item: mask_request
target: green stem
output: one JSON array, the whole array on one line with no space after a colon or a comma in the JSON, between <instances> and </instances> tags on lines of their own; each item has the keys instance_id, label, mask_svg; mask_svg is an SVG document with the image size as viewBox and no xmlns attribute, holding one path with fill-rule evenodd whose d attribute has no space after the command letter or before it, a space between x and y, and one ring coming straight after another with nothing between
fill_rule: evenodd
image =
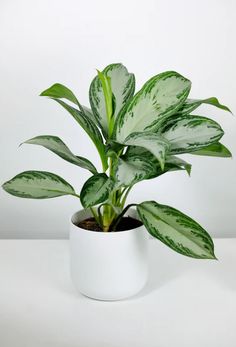
<instances>
[{"instance_id":1,"label":"green stem","mask_svg":"<svg viewBox=\"0 0 236 347\"><path fill-rule=\"evenodd\" d=\"M125 193L121 201L121 208L123 208L125 204L129 193L132 188L132 186L128 187L128 188Z\"/></svg>"},{"instance_id":2,"label":"green stem","mask_svg":"<svg viewBox=\"0 0 236 347\"><path fill-rule=\"evenodd\" d=\"M104 232L108 232L109 230L110 223L109 212L109 207L108 205L104 205L103 210L103 230Z\"/></svg>"},{"instance_id":3,"label":"green stem","mask_svg":"<svg viewBox=\"0 0 236 347\"><path fill-rule=\"evenodd\" d=\"M90 207L90 210L94 218L99 226L102 227L100 224L100 221L98 215L96 211L93 207Z\"/></svg>"},{"instance_id":4,"label":"green stem","mask_svg":"<svg viewBox=\"0 0 236 347\"><path fill-rule=\"evenodd\" d=\"M113 161L111 157L109 159L109 175L111 179L113 176ZM108 211L109 219L111 219L111 215L113 211L113 210L110 205L108 208ZM111 192L109 195L109 199L112 203L113 204L114 202L113 195Z\"/></svg>"},{"instance_id":5,"label":"green stem","mask_svg":"<svg viewBox=\"0 0 236 347\"><path fill-rule=\"evenodd\" d=\"M98 208L98 217L100 221L100 224L102 224L102 227L104 232L109 231L109 227L111 222L111 219L109 214L110 208L114 208L108 203L102 203ZM102 216L101 209L103 206L103 214Z\"/></svg>"},{"instance_id":6,"label":"green stem","mask_svg":"<svg viewBox=\"0 0 236 347\"><path fill-rule=\"evenodd\" d=\"M80 199L80 195L79 195L75 193L71 193L70 195L74 196Z\"/></svg>"}]
</instances>

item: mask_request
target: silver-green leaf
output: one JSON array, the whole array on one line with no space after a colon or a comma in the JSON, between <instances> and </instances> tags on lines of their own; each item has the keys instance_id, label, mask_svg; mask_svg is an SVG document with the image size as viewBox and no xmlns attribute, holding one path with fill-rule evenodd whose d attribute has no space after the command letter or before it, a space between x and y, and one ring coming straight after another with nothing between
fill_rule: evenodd
<instances>
[{"instance_id":1,"label":"silver-green leaf","mask_svg":"<svg viewBox=\"0 0 236 347\"><path fill-rule=\"evenodd\" d=\"M215 259L213 242L210 236L199 224L189 217L181 212L169 206L159 204L154 201L147 201L137 205L137 210L140 218L150 234L177 252L189 257L203 259Z\"/></svg>"},{"instance_id":2,"label":"silver-green leaf","mask_svg":"<svg viewBox=\"0 0 236 347\"><path fill-rule=\"evenodd\" d=\"M86 117L91 121L97 125L96 119L93 114L92 110L86 106L82 105L82 107Z\"/></svg>"},{"instance_id":3,"label":"silver-green leaf","mask_svg":"<svg viewBox=\"0 0 236 347\"><path fill-rule=\"evenodd\" d=\"M116 184L116 188L122 187L122 186L126 187L131 186L138 182L142 180L147 179L155 174L156 170L155 169L156 167L149 159L142 156L137 155L131 156L120 158L118 160L115 172ZM160 166L158 164L160 170L161 172Z\"/></svg>"},{"instance_id":4,"label":"silver-green leaf","mask_svg":"<svg viewBox=\"0 0 236 347\"><path fill-rule=\"evenodd\" d=\"M165 173L166 171L185 170L186 170L189 175L190 175L191 171L191 164L176 156L172 155L168 155L165 160L165 167L164 172L161 168L159 162L158 162L156 157L149 151L144 148L141 147L129 146L126 152L124 158L129 159L133 157L139 156L152 163L155 167L155 173L156 171L155 177L159 176L161 174Z\"/></svg>"},{"instance_id":5,"label":"silver-green leaf","mask_svg":"<svg viewBox=\"0 0 236 347\"><path fill-rule=\"evenodd\" d=\"M167 172L171 171L186 170L190 176L191 169L191 165L185 161L175 156L168 156L166 157L164 170L162 170L160 164L154 155L150 152L140 147L130 147L126 154L119 158L116 167L115 172L116 184L116 188L123 186L127 187L133 185L138 182L148 179L155 178Z\"/></svg>"},{"instance_id":6,"label":"silver-green leaf","mask_svg":"<svg viewBox=\"0 0 236 347\"><path fill-rule=\"evenodd\" d=\"M169 171L183 170L187 170L186 171L190 177L192 166L192 165L184 160L176 156L172 155L171 155L166 158L165 167L165 169Z\"/></svg>"},{"instance_id":7,"label":"silver-green leaf","mask_svg":"<svg viewBox=\"0 0 236 347\"><path fill-rule=\"evenodd\" d=\"M28 140L23 143L30 144L40 145L48 149L53 152L60 157L69 162L83 168L88 170L93 173L97 173L97 171L93 164L87 159L83 157L74 155L67 146L59 137L51 135L41 135Z\"/></svg>"},{"instance_id":8,"label":"silver-green leaf","mask_svg":"<svg viewBox=\"0 0 236 347\"><path fill-rule=\"evenodd\" d=\"M73 187L61 177L53 173L48 172L44 171L26 171L17 175L10 180L3 184L3 189L10 194L19 197L23 198L42 199L52 198L65 195L76 195Z\"/></svg>"},{"instance_id":9,"label":"silver-green leaf","mask_svg":"<svg viewBox=\"0 0 236 347\"><path fill-rule=\"evenodd\" d=\"M162 124L159 126L158 133L168 140L171 145L170 149L172 154L189 153L201 149L208 146L213 143L217 142L223 135L224 133L220 125L216 122L210 119L204 117L193 115L186 115L184 116L180 115L176 117L170 117L164 120Z\"/></svg>"},{"instance_id":10,"label":"silver-green leaf","mask_svg":"<svg viewBox=\"0 0 236 347\"><path fill-rule=\"evenodd\" d=\"M150 152L144 148L136 146L129 146L127 150L124 157L127 159L138 156L144 158L155 167L156 174L155 177L166 172L166 171L185 170L186 170L189 175L190 175L192 165L186 161L174 155L167 155L166 159L165 160L165 167L164 172L161 169L159 162L158 162L156 157Z\"/></svg>"},{"instance_id":11,"label":"silver-green leaf","mask_svg":"<svg viewBox=\"0 0 236 347\"><path fill-rule=\"evenodd\" d=\"M135 78L133 74L128 72L127 68L121 64L111 64L106 67L101 73L110 78L111 88L114 100L113 101L113 117L116 118L118 113L132 96L133 96L135 87ZM89 94L91 107L103 132L106 137L108 133L108 125L106 109L106 104L101 81L97 75L93 80L90 86Z\"/></svg>"},{"instance_id":12,"label":"silver-green leaf","mask_svg":"<svg viewBox=\"0 0 236 347\"><path fill-rule=\"evenodd\" d=\"M92 176L86 181L82 188L80 195L81 202L84 208L88 208L89 207L94 206L107 200L112 189L114 185L114 184L113 180L108 177L105 173L100 173Z\"/></svg>"},{"instance_id":13,"label":"silver-green leaf","mask_svg":"<svg viewBox=\"0 0 236 347\"><path fill-rule=\"evenodd\" d=\"M146 149L152 153L155 156L159 162L162 169L163 171L165 162L166 155L169 149L169 143L162 137L157 134L149 132L137 132L131 134L124 140L123 144L129 146L137 146L142 147Z\"/></svg>"},{"instance_id":14,"label":"silver-green leaf","mask_svg":"<svg viewBox=\"0 0 236 347\"><path fill-rule=\"evenodd\" d=\"M135 132L151 131L155 130L161 118L171 115L177 112L181 106L182 106L188 95L191 87L191 82L187 79L176 72L172 71L168 71L155 76L145 83L142 88L121 111L117 117L114 129L114 136L118 142L124 141L126 137Z\"/></svg>"}]
</instances>

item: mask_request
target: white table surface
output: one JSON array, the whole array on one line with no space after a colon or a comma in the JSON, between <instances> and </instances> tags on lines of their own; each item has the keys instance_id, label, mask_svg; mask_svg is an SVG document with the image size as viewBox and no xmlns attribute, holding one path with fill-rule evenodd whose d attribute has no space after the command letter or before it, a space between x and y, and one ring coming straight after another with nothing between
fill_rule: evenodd
<instances>
[{"instance_id":1,"label":"white table surface","mask_svg":"<svg viewBox=\"0 0 236 347\"><path fill-rule=\"evenodd\" d=\"M144 347L236 347L236 239L215 239L216 251L219 261L194 260L177 254L155 240L150 240L150 277L147 287L138 295L128 300L117 302L101 302L89 299L77 293L70 282L69 267L68 240L0 240L0 347Z\"/></svg>"}]
</instances>

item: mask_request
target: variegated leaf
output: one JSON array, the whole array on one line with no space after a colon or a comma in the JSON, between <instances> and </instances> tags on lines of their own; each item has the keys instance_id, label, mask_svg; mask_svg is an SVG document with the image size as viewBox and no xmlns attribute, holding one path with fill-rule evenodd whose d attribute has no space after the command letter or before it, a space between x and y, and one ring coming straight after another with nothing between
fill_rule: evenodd
<instances>
[{"instance_id":1,"label":"variegated leaf","mask_svg":"<svg viewBox=\"0 0 236 347\"><path fill-rule=\"evenodd\" d=\"M112 189L114 185L114 182L104 173L100 173L94 175L87 180L83 186L80 194L81 202L84 208L87 208L98 204L103 202L107 200Z\"/></svg>"},{"instance_id":2,"label":"variegated leaf","mask_svg":"<svg viewBox=\"0 0 236 347\"><path fill-rule=\"evenodd\" d=\"M74 155L66 145L59 137L50 135L41 135L28 140L23 143L29 144L33 144L40 145L48 149L56 154L65 160L78 166L88 170L92 172L93 173L97 173L97 171L93 164L87 159L79 156Z\"/></svg>"},{"instance_id":3,"label":"variegated leaf","mask_svg":"<svg viewBox=\"0 0 236 347\"><path fill-rule=\"evenodd\" d=\"M218 157L227 158L232 157L232 155L230 151L222 144L218 142L216 143L214 143L200 150L192 152L191 154L203 156L207 156Z\"/></svg>"},{"instance_id":4,"label":"variegated leaf","mask_svg":"<svg viewBox=\"0 0 236 347\"><path fill-rule=\"evenodd\" d=\"M191 86L191 82L187 79L176 72L168 71L155 76L145 83L141 90L137 93L127 105L119 114L116 121L114 131L114 136L118 142L123 142L127 136L135 132L152 131L156 129L157 125L162 117L171 115L177 112L188 96Z\"/></svg>"},{"instance_id":5,"label":"variegated leaf","mask_svg":"<svg viewBox=\"0 0 236 347\"><path fill-rule=\"evenodd\" d=\"M83 105L82 106L82 107L87 118L91 121L97 125L96 117L94 116L92 110L89 108Z\"/></svg>"},{"instance_id":6,"label":"variegated leaf","mask_svg":"<svg viewBox=\"0 0 236 347\"><path fill-rule=\"evenodd\" d=\"M226 111L231 112L229 108L227 106L220 104L220 103L217 98L213 97L212 97L205 99L201 100L197 99L187 99L179 111L179 113L183 115L188 114L195 110L197 108L202 104L208 104L216 107Z\"/></svg>"},{"instance_id":7,"label":"variegated leaf","mask_svg":"<svg viewBox=\"0 0 236 347\"><path fill-rule=\"evenodd\" d=\"M133 96L135 87L135 78L133 74L128 72L128 70L121 64L111 64L104 69L102 73L110 78L111 85L111 89L114 97L113 104L113 116L115 119L118 113L132 96ZM108 124L106 110L106 105L102 85L101 81L97 75L93 80L91 84L89 94L91 107L95 116L96 116L105 136L107 136L108 132Z\"/></svg>"},{"instance_id":8,"label":"variegated leaf","mask_svg":"<svg viewBox=\"0 0 236 347\"><path fill-rule=\"evenodd\" d=\"M153 175L154 175L156 166L150 161L144 157L136 155L127 157L119 158L116 168L115 172L116 184L116 188L123 187L131 186L140 181L148 178ZM158 165L161 172L160 166Z\"/></svg>"},{"instance_id":9,"label":"variegated leaf","mask_svg":"<svg viewBox=\"0 0 236 347\"><path fill-rule=\"evenodd\" d=\"M168 155L166 158L164 171L162 171L159 163L154 155L149 151L144 148L140 147L130 146L127 150L125 156L126 160L133 157L138 156L144 158L150 162L155 166L155 174L154 178L168 171L185 170L186 170L189 175L190 175L191 171L191 164L176 156L172 155Z\"/></svg>"},{"instance_id":10,"label":"variegated leaf","mask_svg":"<svg viewBox=\"0 0 236 347\"><path fill-rule=\"evenodd\" d=\"M107 169L107 162L105 152L105 147L103 141L103 139L99 130L93 121L87 117L83 113L69 105L61 100L57 99L53 99L57 102L65 109L67 110L86 132L89 136L95 145L99 153L100 153L101 159L103 158L103 163L104 169Z\"/></svg>"},{"instance_id":11,"label":"variegated leaf","mask_svg":"<svg viewBox=\"0 0 236 347\"><path fill-rule=\"evenodd\" d=\"M170 117L167 119L165 119L158 129L158 133L168 140L171 145L170 149L172 154L189 153L201 149L209 145L218 141L222 137L224 133L222 129L219 124L212 120L204 117L192 115L187 115L183 116L181 115L177 117Z\"/></svg>"},{"instance_id":12,"label":"variegated leaf","mask_svg":"<svg viewBox=\"0 0 236 347\"><path fill-rule=\"evenodd\" d=\"M136 132L138 133L133 133L128 136L123 143L124 145L131 146L137 146L142 147L146 149L152 153L157 159L159 162L162 169L163 170L164 169L165 159L167 153L169 148L169 143L162 137L156 134L149 132Z\"/></svg>"},{"instance_id":13,"label":"variegated leaf","mask_svg":"<svg viewBox=\"0 0 236 347\"><path fill-rule=\"evenodd\" d=\"M168 171L173 171L179 169L177 170L183 169L181 170L185 169L190 177L192 165L184 160L176 156L171 155L166 158L166 164L167 168L170 167Z\"/></svg>"},{"instance_id":14,"label":"variegated leaf","mask_svg":"<svg viewBox=\"0 0 236 347\"><path fill-rule=\"evenodd\" d=\"M140 147L129 147L138 150L132 154L132 151L123 156L119 158L116 168L115 172L116 182L116 188L123 186L129 186L134 184L140 181L157 177L167 172L171 171L186 170L190 175L191 169L191 165L185 161L175 156L167 156L166 158L164 170L162 170L158 161L150 152Z\"/></svg>"},{"instance_id":15,"label":"variegated leaf","mask_svg":"<svg viewBox=\"0 0 236 347\"><path fill-rule=\"evenodd\" d=\"M154 201L147 201L138 205L137 209L139 216L149 233L177 252L193 258L210 259L215 259L213 242L210 236L199 224L189 217L181 212L171 207L159 204Z\"/></svg>"},{"instance_id":16,"label":"variegated leaf","mask_svg":"<svg viewBox=\"0 0 236 347\"><path fill-rule=\"evenodd\" d=\"M76 195L73 187L61 177L53 173L48 172L44 171L26 171L17 175L7 182L2 185L3 189L10 194L23 198L42 199L52 198L65 195Z\"/></svg>"}]
</instances>

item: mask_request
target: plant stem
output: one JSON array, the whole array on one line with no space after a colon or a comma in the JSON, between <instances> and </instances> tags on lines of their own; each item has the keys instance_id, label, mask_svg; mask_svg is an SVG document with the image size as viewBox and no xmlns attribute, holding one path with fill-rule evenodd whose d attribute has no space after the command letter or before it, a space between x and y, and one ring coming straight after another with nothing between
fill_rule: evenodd
<instances>
[{"instance_id":1,"label":"plant stem","mask_svg":"<svg viewBox=\"0 0 236 347\"><path fill-rule=\"evenodd\" d=\"M109 203L102 203L98 208L98 218L103 229L103 231L108 231L111 220L108 214L109 208L112 208ZM101 209L103 206L103 214L101 213Z\"/></svg>"},{"instance_id":2,"label":"plant stem","mask_svg":"<svg viewBox=\"0 0 236 347\"><path fill-rule=\"evenodd\" d=\"M128 188L125 193L121 201L121 208L123 208L126 202L126 200L130 191L132 188L132 186L128 187Z\"/></svg>"},{"instance_id":3,"label":"plant stem","mask_svg":"<svg viewBox=\"0 0 236 347\"><path fill-rule=\"evenodd\" d=\"M100 224L100 221L98 215L96 211L93 207L90 207L90 210L94 218L99 226L102 227Z\"/></svg>"},{"instance_id":4,"label":"plant stem","mask_svg":"<svg viewBox=\"0 0 236 347\"><path fill-rule=\"evenodd\" d=\"M104 232L108 232L109 230L110 223L109 214L109 207L108 205L104 205L103 210L103 230Z\"/></svg>"},{"instance_id":5,"label":"plant stem","mask_svg":"<svg viewBox=\"0 0 236 347\"><path fill-rule=\"evenodd\" d=\"M113 229L115 231L116 228L122 218L128 210L129 208L133 206L137 206L137 204L130 204L126 206L123 210L118 216L115 220L114 223L113 222L110 226L110 229Z\"/></svg>"},{"instance_id":6,"label":"plant stem","mask_svg":"<svg viewBox=\"0 0 236 347\"><path fill-rule=\"evenodd\" d=\"M74 196L80 199L80 195L79 195L75 193L71 193L70 195Z\"/></svg>"}]
</instances>

